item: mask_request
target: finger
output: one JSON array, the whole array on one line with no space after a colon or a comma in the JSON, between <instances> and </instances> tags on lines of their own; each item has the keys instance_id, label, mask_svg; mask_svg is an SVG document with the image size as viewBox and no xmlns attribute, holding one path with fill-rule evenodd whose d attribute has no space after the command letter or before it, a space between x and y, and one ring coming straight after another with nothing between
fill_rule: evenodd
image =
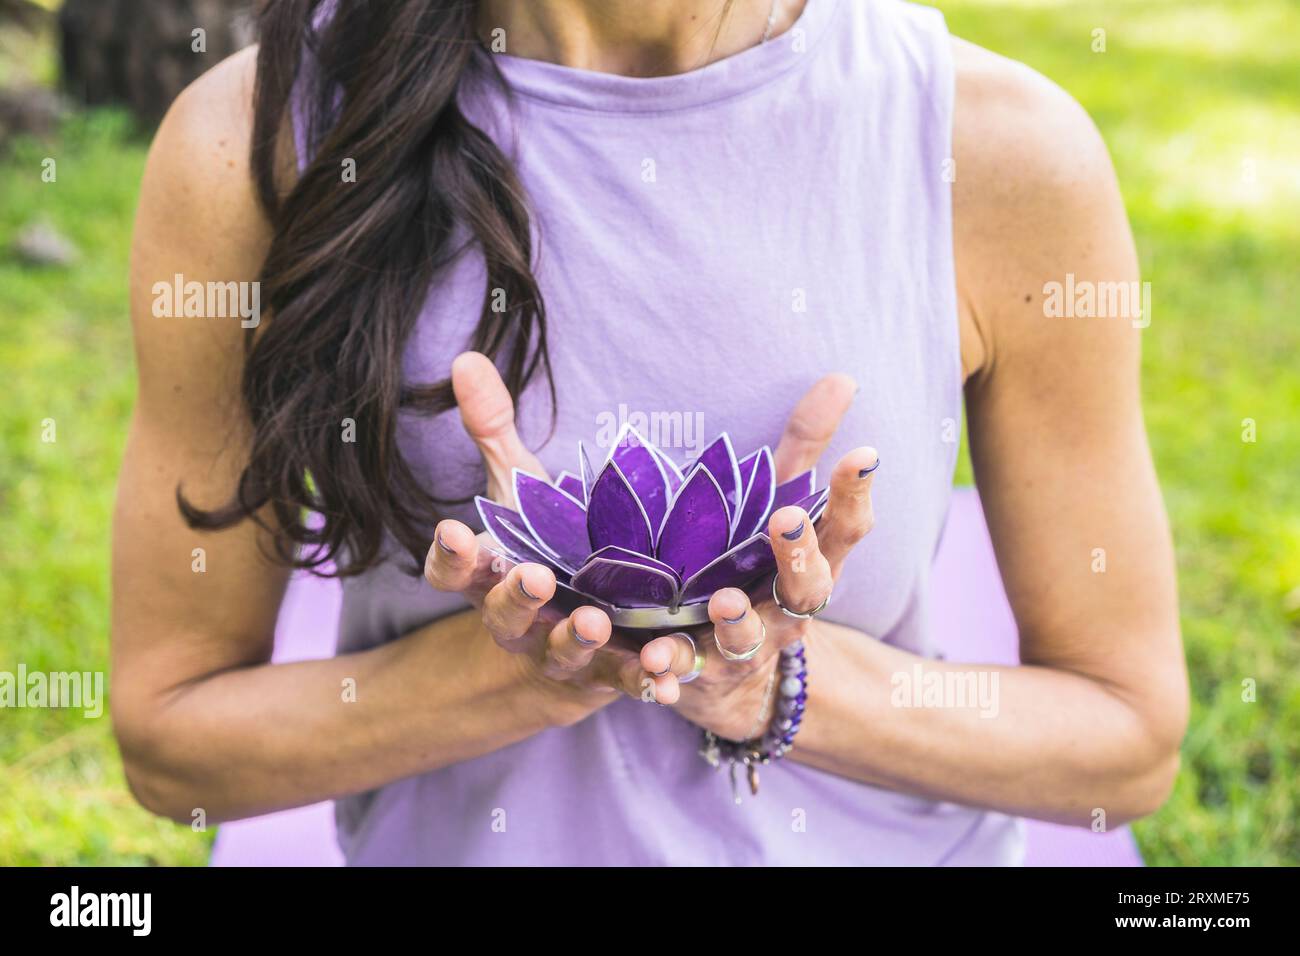
<instances>
[{"instance_id":1,"label":"finger","mask_svg":"<svg viewBox=\"0 0 1300 956\"><path fill-rule=\"evenodd\" d=\"M598 649L605 646L612 633L612 625L607 615L596 607L585 606L577 609L553 628L548 638L546 663L543 670L548 676L559 677L578 671L590 665Z\"/></svg>"},{"instance_id":2,"label":"finger","mask_svg":"<svg viewBox=\"0 0 1300 956\"><path fill-rule=\"evenodd\" d=\"M643 702L674 705L680 697L680 686L671 668L665 669L662 663L662 649L651 654L650 659L654 668L653 673L645 667L642 653L611 641L606 647L604 653L596 657L595 666L599 681ZM664 637L656 641L667 642Z\"/></svg>"},{"instance_id":3,"label":"finger","mask_svg":"<svg viewBox=\"0 0 1300 956\"><path fill-rule=\"evenodd\" d=\"M635 699L648 703L675 704L680 697L680 687L674 674L655 675L645 671L636 653L629 653L625 656L612 655L597 657L597 663L604 665L603 682Z\"/></svg>"},{"instance_id":4,"label":"finger","mask_svg":"<svg viewBox=\"0 0 1300 956\"><path fill-rule=\"evenodd\" d=\"M857 390L857 386L853 379L844 374L834 373L824 377L814 384L800 400L788 419L782 436L774 454L774 463L777 482L784 482L814 467L835 433Z\"/></svg>"},{"instance_id":5,"label":"finger","mask_svg":"<svg viewBox=\"0 0 1300 956\"><path fill-rule=\"evenodd\" d=\"M828 504L817 525L817 539L822 552L832 568L832 573L836 573L849 553L873 528L874 516L871 492L875 472L879 465L879 456L874 448L862 447L847 453L836 465L831 478Z\"/></svg>"},{"instance_id":6,"label":"finger","mask_svg":"<svg viewBox=\"0 0 1300 956\"><path fill-rule=\"evenodd\" d=\"M678 677L688 676L695 668L696 648L691 638L681 631L652 639L641 648L639 656L642 668L650 674L657 677L673 674Z\"/></svg>"},{"instance_id":7,"label":"finger","mask_svg":"<svg viewBox=\"0 0 1300 956\"><path fill-rule=\"evenodd\" d=\"M434 539L426 558L424 573L427 581L437 590L451 592L464 592L473 580L478 563L478 542L473 532L464 523L451 519L440 521L435 529Z\"/></svg>"},{"instance_id":8,"label":"finger","mask_svg":"<svg viewBox=\"0 0 1300 956\"><path fill-rule=\"evenodd\" d=\"M719 647L732 654L745 654L753 650L765 637L765 630L760 614L754 610L747 595L741 589L727 588L715 592L709 603L709 616L714 628L715 638ZM727 668L758 667L766 655L756 654L749 661L732 661L723 659Z\"/></svg>"},{"instance_id":9,"label":"finger","mask_svg":"<svg viewBox=\"0 0 1300 956\"><path fill-rule=\"evenodd\" d=\"M507 649L518 649L517 645L527 634L543 605L554 595L556 578L550 569L540 564L528 563L515 566L507 574L504 579L489 591L484 601L482 620L484 625L496 642Z\"/></svg>"},{"instance_id":10,"label":"finger","mask_svg":"<svg viewBox=\"0 0 1300 956\"><path fill-rule=\"evenodd\" d=\"M653 702L668 706L674 705L680 700L681 686L677 676L671 672L661 675L654 675L642 670L640 679L641 693L641 699L646 702Z\"/></svg>"},{"instance_id":11,"label":"finger","mask_svg":"<svg viewBox=\"0 0 1300 956\"><path fill-rule=\"evenodd\" d=\"M488 474L488 497L501 503L512 505L514 500L512 471L516 468L545 479L546 473L539 460L523 444L516 430L514 402L496 367L488 357L478 352L463 352L453 361L451 371L452 385L465 429L481 453Z\"/></svg>"},{"instance_id":12,"label":"finger","mask_svg":"<svg viewBox=\"0 0 1300 956\"><path fill-rule=\"evenodd\" d=\"M799 613L807 613L816 608L829 596L833 581L830 566L820 549L817 532L803 509L796 506L787 506L776 511L769 521L769 533L778 568L776 589L783 607ZM785 618L792 623L796 623L795 619Z\"/></svg>"},{"instance_id":13,"label":"finger","mask_svg":"<svg viewBox=\"0 0 1300 956\"><path fill-rule=\"evenodd\" d=\"M460 594L477 607L482 607L486 595L517 562L500 554L496 542L486 532L476 536L462 523L449 519L437 526L424 569L426 580L437 590Z\"/></svg>"}]
</instances>

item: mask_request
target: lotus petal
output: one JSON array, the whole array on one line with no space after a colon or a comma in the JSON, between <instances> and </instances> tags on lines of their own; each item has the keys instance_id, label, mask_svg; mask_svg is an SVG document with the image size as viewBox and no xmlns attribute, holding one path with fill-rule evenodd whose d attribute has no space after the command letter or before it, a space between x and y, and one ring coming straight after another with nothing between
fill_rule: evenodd
<instances>
[{"instance_id":1,"label":"lotus petal","mask_svg":"<svg viewBox=\"0 0 1300 956\"><path fill-rule=\"evenodd\" d=\"M555 485L585 506L586 498L586 490L581 478L566 471L560 474L555 483Z\"/></svg>"},{"instance_id":2,"label":"lotus petal","mask_svg":"<svg viewBox=\"0 0 1300 956\"><path fill-rule=\"evenodd\" d=\"M483 498L475 499L481 519L497 543L488 549L510 561L542 563L554 571L558 587L547 614L558 615L589 601L604 605L617 626L653 630L702 621L705 603L716 590L727 587L751 587L777 564L764 525L774 509L797 504L816 522L828 504L829 490L817 491L813 470L777 486L772 450L765 446L738 461L728 433L723 432L686 468L686 475L671 457L626 425L597 472L580 441L577 473L563 471L553 483L516 469L513 479L518 511Z\"/></svg>"},{"instance_id":3,"label":"lotus petal","mask_svg":"<svg viewBox=\"0 0 1300 956\"><path fill-rule=\"evenodd\" d=\"M829 488L824 488L795 503L808 513L810 520L814 523L819 519L829 500Z\"/></svg>"},{"instance_id":4,"label":"lotus petal","mask_svg":"<svg viewBox=\"0 0 1300 956\"><path fill-rule=\"evenodd\" d=\"M716 478L704 464L698 464L673 499L657 536L657 558L672 568L684 581L726 550L730 536L730 519L725 498Z\"/></svg>"},{"instance_id":5,"label":"lotus petal","mask_svg":"<svg viewBox=\"0 0 1300 956\"><path fill-rule=\"evenodd\" d=\"M772 569L777 563L767 534L758 533L736 545L701 569L685 582L681 595L681 603L688 604L709 599L716 591L726 587L742 587L763 573Z\"/></svg>"},{"instance_id":6,"label":"lotus petal","mask_svg":"<svg viewBox=\"0 0 1300 956\"><path fill-rule=\"evenodd\" d=\"M700 454L693 467L702 465L710 470L724 497L726 503L729 520L734 518L740 504L741 485L739 468L729 435L724 431Z\"/></svg>"},{"instance_id":7,"label":"lotus petal","mask_svg":"<svg viewBox=\"0 0 1300 956\"><path fill-rule=\"evenodd\" d=\"M582 503L567 493L545 481L516 468L514 472L514 488L522 520L537 545L543 550L554 555L566 567L579 568L592 551L586 528L586 514Z\"/></svg>"},{"instance_id":8,"label":"lotus petal","mask_svg":"<svg viewBox=\"0 0 1300 956\"><path fill-rule=\"evenodd\" d=\"M667 510L670 488L668 476L660 460L656 457L642 437L632 427L624 427L611 454L611 460L616 463L644 508L652 530L659 528Z\"/></svg>"},{"instance_id":9,"label":"lotus petal","mask_svg":"<svg viewBox=\"0 0 1300 956\"><path fill-rule=\"evenodd\" d=\"M755 465L756 465L759 457L765 449L771 452L767 445L751 453L739 461L738 467L740 476L742 489L746 487L751 479Z\"/></svg>"},{"instance_id":10,"label":"lotus petal","mask_svg":"<svg viewBox=\"0 0 1300 956\"><path fill-rule=\"evenodd\" d=\"M579 440L578 444L579 460L579 473L584 489L584 502L589 503L592 489L596 475L592 467L583 443Z\"/></svg>"},{"instance_id":11,"label":"lotus petal","mask_svg":"<svg viewBox=\"0 0 1300 956\"><path fill-rule=\"evenodd\" d=\"M771 511L777 510L788 505L795 504L815 492L815 470L810 470L801 474L794 478L777 486L772 504Z\"/></svg>"},{"instance_id":12,"label":"lotus petal","mask_svg":"<svg viewBox=\"0 0 1300 956\"><path fill-rule=\"evenodd\" d=\"M646 512L616 462L610 460L592 485L586 516L590 547L596 550L612 545L649 556L653 553L653 536Z\"/></svg>"},{"instance_id":13,"label":"lotus petal","mask_svg":"<svg viewBox=\"0 0 1300 956\"><path fill-rule=\"evenodd\" d=\"M677 578L676 572L669 566L652 557L631 551L615 546L607 546L592 554L588 560L599 558L621 561L627 563L635 564L665 573L674 578L675 588L679 588L681 583Z\"/></svg>"},{"instance_id":14,"label":"lotus petal","mask_svg":"<svg viewBox=\"0 0 1300 956\"><path fill-rule=\"evenodd\" d=\"M539 548L524 528L524 522L518 512L483 497L478 497L475 502L482 523L501 548L516 561L540 563L551 568L558 575L568 579L574 569L566 566Z\"/></svg>"},{"instance_id":15,"label":"lotus petal","mask_svg":"<svg viewBox=\"0 0 1300 956\"><path fill-rule=\"evenodd\" d=\"M574 577L572 583L577 590L619 607L654 607L667 606L673 603L677 592L677 580L672 573L639 563L593 556Z\"/></svg>"},{"instance_id":16,"label":"lotus petal","mask_svg":"<svg viewBox=\"0 0 1300 956\"><path fill-rule=\"evenodd\" d=\"M681 470L666 453L651 443L648 447L663 466L669 483L670 493L674 493L684 482L684 476Z\"/></svg>"},{"instance_id":17,"label":"lotus petal","mask_svg":"<svg viewBox=\"0 0 1300 956\"><path fill-rule=\"evenodd\" d=\"M732 536L732 541L744 541L763 528L763 523L771 511L775 493L774 466L770 449L766 445L741 463L741 473L747 477L742 503Z\"/></svg>"}]
</instances>

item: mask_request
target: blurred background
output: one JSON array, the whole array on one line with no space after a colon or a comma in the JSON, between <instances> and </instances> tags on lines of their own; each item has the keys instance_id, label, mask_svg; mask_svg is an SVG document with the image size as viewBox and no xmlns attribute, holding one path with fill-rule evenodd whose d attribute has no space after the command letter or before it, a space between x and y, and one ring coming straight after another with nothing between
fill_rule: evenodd
<instances>
[{"instance_id":1,"label":"blurred background","mask_svg":"<svg viewBox=\"0 0 1300 956\"><path fill-rule=\"evenodd\" d=\"M939 3L953 33L1042 71L1077 97L1097 121L1112 151L1152 295L1152 323L1144 332L1145 416L1176 538L1193 711L1176 792L1161 812L1133 827L1148 865L1300 864L1300 308L1300 0L948 0ZM242 0L0 0L0 563L0 671L107 670L109 531L114 486L135 386L126 283L133 210L152 127L180 88L252 38ZM126 788L107 715L92 721L69 709L0 709L0 864L204 864L212 835L156 819L135 805ZM50 157L58 164L54 183L41 177ZM56 441L42 440L48 419L56 421ZM958 481L971 482L964 455Z\"/></svg>"}]
</instances>

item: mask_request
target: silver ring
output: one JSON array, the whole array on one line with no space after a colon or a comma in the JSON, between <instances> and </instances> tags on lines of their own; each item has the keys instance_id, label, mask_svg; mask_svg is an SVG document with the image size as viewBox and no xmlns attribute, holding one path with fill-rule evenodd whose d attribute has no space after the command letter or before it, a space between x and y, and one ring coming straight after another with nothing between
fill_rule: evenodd
<instances>
[{"instance_id":1,"label":"silver ring","mask_svg":"<svg viewBox=\"0 0 1300 956\"><path fill-rule=\"evenodd\" d=\"M727 660L733 662L741 662L751 660L758 652L766 641L766 627L760 615L759 619L761 629L761 634L755 645L747 650L738 654L727 650L719 640L715 629L714 633L715 644L720 654Z\"/></svg>"},{"instance_id":2,"label":"silver ring","mask_svg":"<svg viewBox=\"0 0 1300 956\"><path fill-rule=\"evenodd\" d=\"M808 612L796 612L784 606L779 597L777 590L779 573L773 576L772 595L774 601L781 612L788 617L800 620L809 620L814 618L826 608L830 598L829 592L820 604Z\"/></svg>"},{"instance_id":3,"label":"silver ring","mask_svg":"<svg viewBox=\"0 0 1300 956\"><path fill-rule=\"evenodd\" d=\"M685 632L679 632L679 636L683 637L690 643L694 657L694 666L691 672L684 676L678 678L678 684L687 684L693 681L699 677L705 665L706 661L705 655L700 652L693 638Z\"/></svg>"}]
</instances>

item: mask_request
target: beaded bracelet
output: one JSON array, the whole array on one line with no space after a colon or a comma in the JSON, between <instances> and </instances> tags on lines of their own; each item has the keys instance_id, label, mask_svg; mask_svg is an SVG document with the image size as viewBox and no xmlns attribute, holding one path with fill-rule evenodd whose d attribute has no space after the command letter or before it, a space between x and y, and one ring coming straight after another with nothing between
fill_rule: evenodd
<instances>
[{"instance_id":1,"label":"beaded bracelet","mask_svg":"<svg viewBox=\"0 0 1300 956\"><path fill-rule=\"evenodd\" d=\"M707 730L703 730L703 739L700 756L716 769L720 769L724 761L728 764L733 798L736 804L741 802L736 780L737 769L744 766L751 794L756 796L759 791L758 767L782 758L792 749L794 739L800 727L807 700L807 671L804 645L799 641L782 650L774 677L779 674L777 702L768 728L762 736L742 742L726 740Z\"/></svg>"}]
</instances>

